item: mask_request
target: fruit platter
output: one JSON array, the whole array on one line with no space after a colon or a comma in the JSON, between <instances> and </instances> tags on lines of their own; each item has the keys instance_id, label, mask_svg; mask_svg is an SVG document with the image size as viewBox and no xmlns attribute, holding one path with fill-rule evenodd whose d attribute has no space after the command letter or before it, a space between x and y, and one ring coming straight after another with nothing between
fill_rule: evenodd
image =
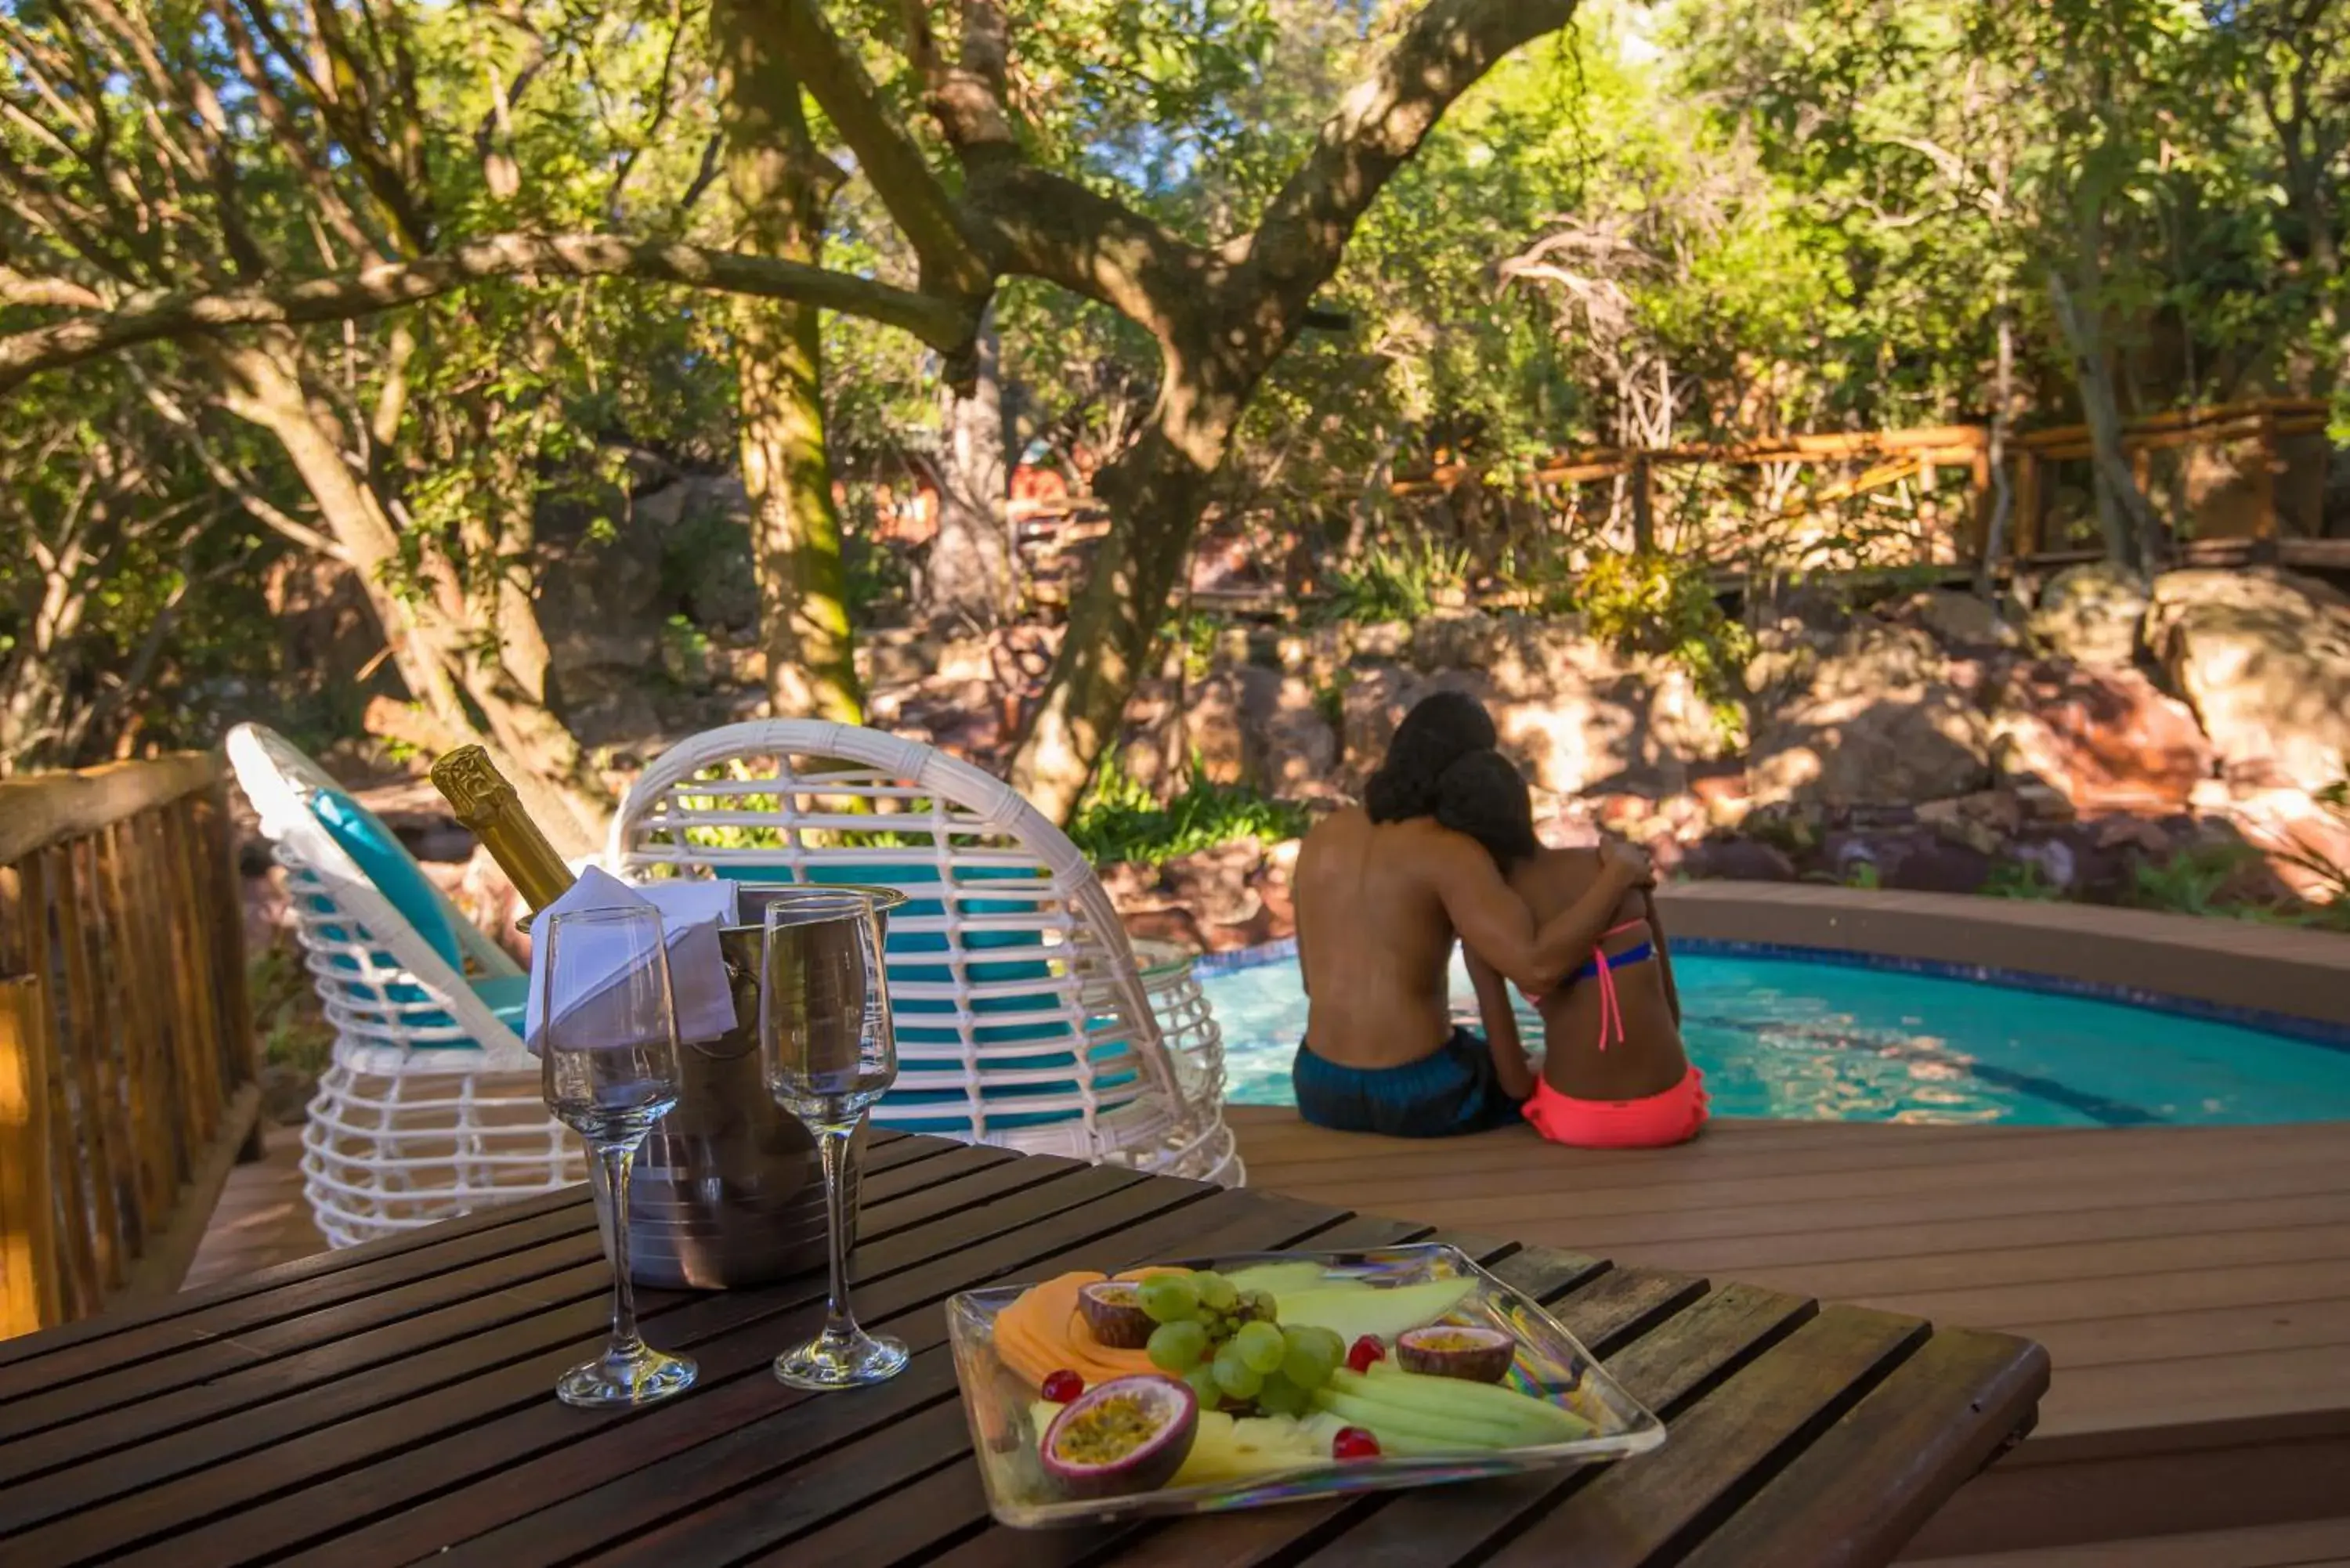
<instances>
[{"instance_id":1,"label":"fruit platter","mask_svg":"<svg viewBox=\"0 0 2350 1568\"><path fill-rule=\"evenodd\" d=\"M1555 1317L1451 1246L1415 1245L1343 1253L1286 1253L1170 1262L1111 1276L1090 1272L962 1293L947 1303L951 1345L993 1514L1015 1527L1091 1522L1132 1515L1189 1513L1464 1480L1618 1458L1662 1444L1664 1425L1616 1384Z\"/></svg>"}]
</instances>

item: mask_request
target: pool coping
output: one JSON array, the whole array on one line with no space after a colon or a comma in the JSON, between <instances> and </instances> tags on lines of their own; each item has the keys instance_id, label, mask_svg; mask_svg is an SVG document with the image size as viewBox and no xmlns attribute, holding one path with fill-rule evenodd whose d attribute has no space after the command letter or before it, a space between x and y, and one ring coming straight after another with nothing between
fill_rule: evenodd
<instances>
[{"instance_id":1,"label":"pool coping","mask_svg":"<svg viewBox=\"0 0 2350 1568\"><path fill-rule=\"evenodd\" d=\"M2076 904L1797 884L1709 881L1668 884L1658 890L1660 911L1678 946L1690 952L1848 963L2106 1000L2258 1029L2350 1051L2350 936L2230 920ZM1294 957L1294 938L1250 949L1201 956L1194 972L1207 976Z\"/></svg>"}]
</instances>

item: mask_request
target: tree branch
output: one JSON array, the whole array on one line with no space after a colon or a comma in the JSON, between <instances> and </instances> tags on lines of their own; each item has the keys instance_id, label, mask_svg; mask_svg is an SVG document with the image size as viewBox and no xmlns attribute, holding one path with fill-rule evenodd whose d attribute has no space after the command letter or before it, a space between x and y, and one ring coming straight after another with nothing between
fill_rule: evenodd
<instances>
[{"instance_id":1,"label":"tree branch","mask_svg":"<svg viewBox=\"0 0 2350 1568\"><path fill-rule=\"evenodd\" d=\"M950 356L966 350L976 327L974 315L955 303L823 268L673 242L632 240L610 235L538 236L513 234L484 238L412 263L380 265L276 287L203 293L149 293L133 296L107 316L73 319L0 338L0 392L12 389L35 372L90 358L131 345L227 327L350 319L434 297L474 281L533 274L630 277L734 293L798 300L902 328Z\"/></svg>"},{"instance_id":2,"label":"tree branch","mask_svg":"<svg viewBox=\"0 0 2350 1568\"><path fill-rule=\"evenodd\" d=\"M990 243L1000 270L1042 278L1112 307L1146 327L1161 330L1222 281L1229 268L1222 259L1112 199L1064 176L1026 164L987 163L972 169L965 195L968 217Z\"/></svg>"},{"instance_id":3,"label":"tree branch","mask_svg":"<svg viewBox=\"0 0 2350 1568\"><path fill-rule=\"evenodd\" d=\"M1286 294L1313 292L1336 268L1355 224L1394 172L1408 160L1450 104L1506 55L1522 44L1567 25L1576 0L1434 0L1418 14L1370 77L1356 84L1323 126L1315 147L1272 200L1255 233L1244 243L1245 259Z\"/></svg>"},{"instance_id":4,"label":"tree branch","mask_svg":"<svg viewBox=\"0 0 2350 1568\"><path fill-rule=\"evenodd\" d=\"M951 197L931 171L919 147L890 111L860 60L846 46L813 0L774 0L773 4L748 7L747 26L775 28L773 45L821 107L918 256L925 287L972 301L983 299L993 287L993 275L967 237Z\"/></svg>"}]
</instances>

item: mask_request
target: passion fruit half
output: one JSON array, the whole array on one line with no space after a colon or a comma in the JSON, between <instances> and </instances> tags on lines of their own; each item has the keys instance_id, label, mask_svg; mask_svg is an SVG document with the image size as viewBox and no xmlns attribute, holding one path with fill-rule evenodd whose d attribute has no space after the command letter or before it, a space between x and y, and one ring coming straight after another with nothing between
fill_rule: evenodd
<instances>
[{"instance_id":1,"label":"passion fruit half","mask_svg":"<svg viewBox=\"0 0 2350 1568\"><path fill-rule=\"evenodd\" d=\"M1404 1371L1475 1382L1498 1383L1506 1376L1515 1355L1515 1342L1510 1334L1492 1328L1461 1325L1437 1325L1403 1331L1396 1339L1396 1359Z\"/></svg>"},{"instance_id":2,"label":"passion fruit half","mask_svg":"<svg viewBox=\"0 0 2350 1568\"><path fill-rule=\"evenodd\" d=\"M1144 1349L1158 1324L1141 1307L1139 1285L1128 1282L1104 1282L1086 1285L1079 1293L1078 1303L1093 1338L1105 1346L1122 1349Z\"/></svg>"},{"instance_id":3,"label":"passion fruit half","mask_svg":"<svg viewBox=\"0 0 2350 1568\"><path fill-rule=\"evenodd\" d=\"M1135 1376L1110 1380L1089 1389L1063 1408L1046 1430L1039 1449L1044 1471L1066 1496L1090 1498L1149 1490L1165 1484L1181 1468L1197 1433L1199 1400L1183 1382L1159 1376Z\"/></svg>"}]
</instances>

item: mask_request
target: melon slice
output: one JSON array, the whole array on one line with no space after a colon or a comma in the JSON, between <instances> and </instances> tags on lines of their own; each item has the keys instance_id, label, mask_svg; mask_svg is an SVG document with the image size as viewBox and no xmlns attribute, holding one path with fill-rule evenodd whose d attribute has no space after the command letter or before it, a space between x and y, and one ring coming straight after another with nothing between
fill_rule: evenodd
<instances>
[{"instance_id":1,"label":"melon slice","mask_svg":"<svg viewBox=\"0 0 2350 1568\"><path fill-rule=\"evenodd\" d=\"M1266 1262L1232 1271L1225 1275L1237 1291L1244 1294L1252 1291L1263 1291L1280 1298L1294 1293L1308 1291L1338 1282L1326 1281L1325 1266L1311 1261Z\"/></svg>"},{"instance_id":2,"label":"melon slice","mask_svg":"<svg viewBox=\"0 0 2350 1568\"><path fill-rule=\"evenodd\" d=\"M1440 1320L1476 1290L1473 1277L1431 1281L1382 1290L1357 1283L1333 1284L1276 1296L1278 1318L1282 1324L1319 1326L1334 1332L1349 1344L1367 1334L1388 1342L1403 1332Z\"/></svg>"}]
</instances>

